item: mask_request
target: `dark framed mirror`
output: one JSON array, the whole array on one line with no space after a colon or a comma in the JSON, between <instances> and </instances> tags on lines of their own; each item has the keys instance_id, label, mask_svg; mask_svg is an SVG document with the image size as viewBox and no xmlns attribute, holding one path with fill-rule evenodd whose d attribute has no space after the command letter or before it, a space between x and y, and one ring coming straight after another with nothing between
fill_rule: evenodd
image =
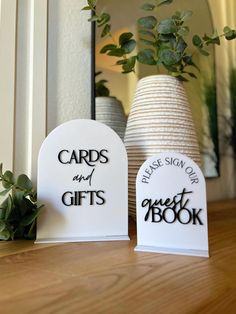
<instances>
[{"instance_id":1,"label":"dark framed mirror","mask_svg":"<svg viewBox=\"0 0 236 314\"><path fill-rule=\"evenodd\" d=\"M93 102L92 107L92 117L101 121L114 128L121 137L124 136L124 131L120 130L120 125L125 130L125 125L131 106L137 82L142 78L148 75L153 75L157 73L156 69L148 65L139 65L135 73L125 74L121 74L121 67L115 65L117 58L108 56L100 53L102 47L111 42L109 37L101 38L99 31L92 25L92 40L94 44L93 65L93 69L94 73L100 73L94 80L92 84L93 88L92 95ZM219 152L217 110L215 58L214 47L210 48L211 56L205 58L201 58L195 55L195 61L200 70L193 69L194 74L198 77L197 81L193 78L184 84L191 107L200 147L203 171L206 177L215 177L219 176L219 165L220 159ZM124 32L131 32L139 36L136 20L145 14L139 9L145 1L141 0L133 0L129 1L129 5L123 0L119 1L113 0L99 0L97 4L98 11L103 10L110 13L112 20L112 32L115 40L119 40L119 35ZM191 27L191 35L198 33L204 34L207 28L207 33L213 33L215 29L209 4L207 0L192 1L184 0L179 0L168 6L163 6L160 10L161 17L166 17L178 10L190 10L194 13L189 23ZM105 91L104 95L98 93L95 81L104 83L105 87L109 90L109 94ZM114 98L110 103L106 97ZM119 102L113 101L115 97ZM136 49L140 49L139 45Z\"/></svg>"}]
</instances>

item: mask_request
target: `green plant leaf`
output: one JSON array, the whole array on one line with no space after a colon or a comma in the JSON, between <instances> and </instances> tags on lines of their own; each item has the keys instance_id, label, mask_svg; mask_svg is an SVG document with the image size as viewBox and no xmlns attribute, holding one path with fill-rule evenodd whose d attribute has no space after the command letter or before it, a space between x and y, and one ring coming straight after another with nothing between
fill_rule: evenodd
<instances>
[{"instance_id":1,"label":"green plant leaf","mask_svg":"<svg viewBox=\"0 0 236 314\"><path fill-rule=\"evenodd\" d=\"M0 232L0 240L5 240L6 241L10 239L11 237L11 235L8 229L4 229L4 230Z\"/></svg>"},{"instance_id":2,"label":"green plant leaf","mask_svg":"<svg viewBox=\"0 0 236 314\"><path fill-rule=\"evenodd\" d=\"M140 18L138 20L138 25L144 28L149 29L154 29L157 24L157 19L153 16L148 16Z\"/></svg>"},{"instance_id":3,"label":"green plant leaf","mask_svg":"<svg viewBox=\"0 0 236 314\"><path fill-rule=\"evenodd\" d=\"M124 74L129 73L134 71L135 64L136 62L136 56L134 56L130 57L131 58L125 60L126 62L124 63L122 67L123 71Z\"/></svg>"},{"instance_id":4,"label":"green plant leaf","mask_svg":"<svg viewBox=\"0 0 236 314\"><path fill-rule=\"evenodd\" d=\"M199 47L201 48L203 44L202 45L202 40L198 35L194 35L192 39L192 42L194 46Z\"/></svg>"},{"instance_id":5,"label":"green plant leaf","mask_svg":"<svg viewBox=\"0 0 236 314\"><path fill-rule=\"evenodd\" d=\"M0 232L1 232L5 229L6 225L4 221L2 220L0 220Z\"/></svg>"},{"instance_id":6,"label":"green plant leaf","mask_svg":"<svg viewBox=\"0 0 236 314\"><path fill-rule=\"evenodd\" d=\"M201 49L203 48L198 48L198 50L201 54L205 56L209 56L209 52L206 52L208 51Z\"/></svg>"},{"instance_id":7,"label":"green plant leaf","mask_svg":"<svg viewBox=\"0 0 236 314\"><path fill-rule=\"evenodd\" d=\"M2 176L3 172L3 165L4 164L0 163L0 176Z\"/></svg>"},{"instance_id":8,"label":"green plant leaf","mask_svg":"<svg viewBox=\"0 0 236 314\"><path fill-rule=\"evenodd\" d=\"M226 26L225 26L223 30L224 31L224 35L226 40L232 40L236 38L236 31L231 29L230 27Z\"/></svg>"},{"instance_id":9,"label":"green plant leaf","mask_svg":"<svg viewBox=\"0 0 236 314\"><path fill-rule=\"evenodd\" d=\"M87 20L90 22L97 22L99 20L99 16L95 15L92 16L92 17Z\"/></svg>"},{"instance_id":10,"label":"green plant leaf","mask_svg":"<svg viewBox=\"0 0 236 314\"><path fill-rule=\"evenodd\" d=\"M136 46L136 41L132 39L128 41L123 44L122 45L121 47L125 52L127 54L131 53L135 48Z\"/></svg>"},{"instance_id":11,"label":"green plant leaf","mask_svg":"<svg viewBox=\"0 0 236 314\"><path fill-rule=\"evenodd\" d=\"M195 67L198 71L200 71L199 67L193 62L192 57L191 55L185 55L183 58L183 60L186 64L187 65Z\"/></svg>"},{"instance_id":12,"label":"green plant leaf","mask_svg":"<svg viewBox=\"0 0 236 314\"><path fill-rule=\"evenodd\" d=\"M145 49L141 51L140 51L137 56L137 59L140 63L150 65L155 65L156 63L155 59L154 58L155 52L151 49Z\"/></svg>"},{"instance_id":13,"label":"green plant leaf","mask_svg":"<svg viewBox=\"0 0 236 314\"><path fill-rule=\"evenodd\" d=\"M139 30L139 33L146 36L151 37L151 38L156 39L156 38L155 34L150 31L144 30Z\"/></svg>"},{"instance_id":14,"label":"green plant leaf","mask_svg":"<svg viewBox=\"0 0 236 314\"><path fill-rule=\"evenodd\" d=\"M89 6L94 8L96 5L97 4L97 0L87 0Z\"/></svg>"},{"instance_id":15,"label":"green plant leaf","mask_svg":"<svg viewBox=\"0 0 236 314\"><path fill-rule=\"evenodd\" d=\"M182 21L185 21L191 18L193 14L193 12L189 10L185 11L180 12L180 17Z\"/></svg>"},{"instance_id":16,"label":"green plant leaf","mask_svg":"<svg viewBox=\"0 0 236 314\"><path fill-rule=\"evenodd\" d=\"M155 5L154 4L146 3L142 5L141 8L142 9L146 11L153 11L155 9Z\"/></svg>"},{"instance_id":17,"label":"green plant leaf","mask_svg":"<svg viewBox=\"0 0 236 314\"><path fill-rule=\"evenodd\" d=\"M32 189L32 183L30 179L29 179L27 175L23 174L21 174L17 179L17 180L16 184L18 188L22 190L31 191Z\"/></svg>"},{"instance_id":18,"label":"green plant leaf","mask_svg":"<svg viewBox=\"0 0 236 314\"><path fill-rule=\"evenodd\" d=\"M1 182L5 184L3 185L5 189L6 188L7 188L13 185L14 185L15 181L15 179L13 173L11 171L7 170L7 172L6 170L2 177L3 179L4 180ZM6 185L5 187L4 185Z\"/></svg>"},{"instance_id":19,"label":"green plant leaf","mask_svg":"<svg viewBox=\"0 0 236 314\"><path fill-rule=\"evenodd\" d=\"M122 57L125 53L124 49L120 48L115 48L117 49L114 49L108 52L108 55L111 56Z\"/></svg>"},{"instance_id":20,"label":"green plant leaf","mask_svg":"<svg viewBox=\"0 0 236 314\"><path fill-rule=\"evenodd\" d=\"M5 219L5 215L8 205L8 199L5 199L0 206L0 219Z\"/></svg>"},{"instance_id":21,"label":"green plant leaf","mask_svg":"<svg viewBox=\"0 0 236 314\"><path fill-rule=\"evenodd\" d=\"M181 27L178 31L178 35L181 36L187 36L189 34L189 30L190 31L188 26L183 26L185 27Z\"/></svg>"},{"instance_id":22,"label":"green plant leaf","mask_svg":"<svg viewBox=\"0 0 236 314\"><path fill-rule=\"evenodd\" d=\"M9 189L6 189L0 192L0 196L5 196L6 195L10 192L11 188L7 188Z\"/></svg>"},{"instance_id":23,"label":"green plant leaf","mask_svg":"<svg viewBox=\"0 0 236 314\"><path fill-rule=\"evenodd\" d=\"M126 33L122 33L119 38L119 42L120 46L121 46L130 40L133 36L134 35L130 32L124 32Z\"/></svg>"},{"instance_id":24,"label":"green plant leaf","mask_svg":"<svg viewBox=\"0 0 236 314\"><path fill-rule=\"evenodd\" d=\"M102 13L102 14L99 18L98 20L97 18L97 26L100 27L104 26L106 24L110 21L110 15L106 13Z\"/></svg>"},{"instance_id":25,"label":"green plant leaf","mask_svg":"<svg viewBox=\"0 0 236 314\"><path fill-rule=\"evenodd\" d=\"M174 65L178 63L181 59L181 53L174 51L170 49L162 49L159 53L159 57L162 61L164 64L169 65Z\"/></svg>"},{"instance_id":26,"label":"green plant leaf","mask_svg":"<svg viewBox=\"0 0 236 314\"><path fill-rule=\"evenodd\" d=\"M13 209L13 200L11 195L9 195L7 199L7 206L5 214L5 220L8 220L9 216L10 216Z\"/></svg>"},{"instance_id":27,"label":"green plant leaf","mask_svg":"<svg viewBox=\"0 0 236 314\"><path fill-rule=\"evenodd\" d=\"M163 0L165 1L161 1L158 5L159 6L164 5L168 5L172 3L174 1L172 0Z\"/></svg>"},{"instance_id":28,"label":"green plant leaf","mask_svg":"<svg viewBox=\"0 0 236 314\"><path fill-rule=\"evenodd\" d=\"M104 27L102 32L101 35L102 38L109 34L111 29L111 25L110 24L106 24Z\"/></svg>"},{"instance_id":29,"label":"green plant leaf","mask_svg":"<svg viewBox=\"0 0 236 314\"><path fill-rule=\"evenodd\" d=\"M31 240L35 239L36 227L36 220L34 220L31 225L27 235L26 238Z\"/></svg>"},{"instance_id":30,"label":"green plant leaf","mask_svg":"<svg viewBox=\"0 0 236 314\"><path fill-rule=\"evenodd\" d=\"M174 48L177 52L179 52L183 53L187 47L187 43L182 39L184 38L179 38L179 39L176 44Z\"/></svg>"},{"instance_id":31,"label":"green plant leaf","mask_svg":"<svg viewBox=\"0 0 236 314\"><path fill-rule=\"evenodd\" d=\"M93 9L89 6L86 6L81 9L83 11L89 10Z\"/></svg>"},{"instance_id":32,"label":"green plant leaf","mask_svg":"<svg viewBox=\"0 0 236 314\"><path fill-rule=\"evenodd\" d=\"M101 55L102 54L108 53L107 52L117 48L118 47L114 44L107 44L109 45L105 45L100 51Z\"/></svg>"},{"instance_id":33,"label":"green plant leaf","mask_svg":"<svg viewBox=\"0 0 236 314\"><path fill-rule=\"evenodd\" d=\"M40 212L40 211L43 206L40 206L40 207L35 210L35 211L30 214L26 216L20 221L20 225L23 226L27 226L31 224L38 216Z\"/></svg>"},{"instance_id":34,"label":"green plant leaf","mask_svg":"<svg viewBox=\"0 0 236 314\"><path fill-rule=\"evenodd\" d=\"M176 33L177 31L177 27L174 21L175 20L170 19L166 19L161 21L160 20L159 26L158 24L157 31L161 34L169 34Z\"/></svg>"},{"instance_id":35,"label":"green plant leaf","mask_svg":"<svg viewBox=\"0 0 236 314\"><path fill-rule=\"evenodd\" d=\"M146 39L140 38L140 41L144 43L146 45L151 46L155 46L155 42L151 41Z\"/></svg>"}]
</instances>

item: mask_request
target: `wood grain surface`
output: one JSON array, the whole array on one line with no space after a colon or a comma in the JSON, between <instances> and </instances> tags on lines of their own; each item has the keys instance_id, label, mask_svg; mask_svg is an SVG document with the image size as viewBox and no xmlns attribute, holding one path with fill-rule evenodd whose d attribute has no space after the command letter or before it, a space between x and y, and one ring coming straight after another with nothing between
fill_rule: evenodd
<instances>
[{"instance_id":1,"label":"wood grain surface","mask_svg":"<svg viewBox=\"0 0 236 314\"><path fill-rule=\"evenodd\" d=\"M136 243L135 227L133 223L130 224L130 231L131 241L62 244L52 245L35 245L29 241L0 242L0 314L49 313L99 313L103 314L130 313L158 314L173 313L182 314L213 313L236 314L236 201L228 201L209 204L209 229L210 259L162 254L134 252L134 247Z\"/></svg>"}]
</instances>

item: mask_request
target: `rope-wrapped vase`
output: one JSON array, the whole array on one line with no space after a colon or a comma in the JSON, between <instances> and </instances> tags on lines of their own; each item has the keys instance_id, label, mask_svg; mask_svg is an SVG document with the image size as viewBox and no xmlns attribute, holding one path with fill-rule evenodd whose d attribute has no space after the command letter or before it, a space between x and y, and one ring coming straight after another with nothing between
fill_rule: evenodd
<instances>
[{"instance_id":1,"label":"rope-wrapped vase","mask_svg":"<svg viewBox=\"0 0 236 314\"><path fill-rule=\"evenodd\" d=\"M114 97L96 97L96 120L105 124L110 127L119 135L123 142L124 138L124 137L127 119L126 118L122 104L119 100Z\"/></svg>"},{"instance_id":2,"label":"rope-wrapped vase","mask_svg":"<svg viewBox=\"0 0 236 314\"><path fill-rule=\"evenodd\" d=\"M175 151L186 155L195 161L199 166L201 162L199 146L193 121L192 114L183 85L178 79L168 75L155 75L143 78L138 83L130 113L128 119L124 141L126 146L129 162L129 212L131 216L136 217L136 198L135 194L136 178L137 172L144 161L151 156L160 152L167 151Z\"/></svg>"}]
</instances>

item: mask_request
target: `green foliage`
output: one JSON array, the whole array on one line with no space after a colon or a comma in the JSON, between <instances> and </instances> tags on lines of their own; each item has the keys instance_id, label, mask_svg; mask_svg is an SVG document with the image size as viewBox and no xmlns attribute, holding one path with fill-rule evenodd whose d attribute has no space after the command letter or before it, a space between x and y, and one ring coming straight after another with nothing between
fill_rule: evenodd
<instances>
[{"instance_id":1,"label":"green foliage","mask_svg":"<svg viewBox=\"0 0 236 314\"><path fill-rule=\"evenodd\" d=\"M191 41L196 50L203 56L210 56L207 47L210 45L220 45L220 41L223 36L226 40L232 40L236 38L236 31L227 26L224 29L222 34L219 36L216 30L212 35L206 34L202 36L195 34L190 41L186 39L191 29L185 24L191 17L193 13L189 10L175 12L171 17L160 20L158 14L161 6L165 5L169 5L175 0L153 0L142 5L140 8L150 15L141 17L136 21L139 27L139 33L142 37L138 38L145 46L136 53L134 52L138 41L134 39L134 35L130 32L121 34L117 44L111 35L111 18L109 14L103 12L99 14L96 10L96 1L87 0L88 4L83 10L90 10L94 12L94 16L89 20L96 22L97 28L102 28L101 37L110 36L113 42L101 49L101 53L120 58L115 64L122 65L123 73L129 73L135 71L136 62L157 67L162 66L172 75L182 80L188 81L186 77L191 77L196 78L195 74L188 70L189 66L197 68L193 60L194 52L190 51L189 46Z\"/></svg>"},{"instance_id":2,"label":"green foliage","mask_svg":"<svg viewBox=\"0 0 236 314\"><path fill-rule=\"evenodd\" d=\"M36 227L35 223L38 216L42 207L42 206L37 207L37 201L36 194L33 189L32 182L26 175L22 174L16 178L12 172L8 170L3 173L3 166L4 165L0 164L0 181L3 188L1 192L0 191L0 196L5 198L0 205L0 240L12 240L17 238L34 239L35 237Z\"/></svg>"},{"instance_id":3,"label":"green foliage","mask_svg":"<svg viewBox=\"0 0 236 314\"><path fill-rule=\"evenodd\" d=\"M95 84L95 96L98 97L106 97L110 96L110 92L108 88L104 85L109 81L103 79L98 81ZM103 73L100 71L95 73L95 77L99 76L99 75Z\"/></svg>"}]
</instances>

